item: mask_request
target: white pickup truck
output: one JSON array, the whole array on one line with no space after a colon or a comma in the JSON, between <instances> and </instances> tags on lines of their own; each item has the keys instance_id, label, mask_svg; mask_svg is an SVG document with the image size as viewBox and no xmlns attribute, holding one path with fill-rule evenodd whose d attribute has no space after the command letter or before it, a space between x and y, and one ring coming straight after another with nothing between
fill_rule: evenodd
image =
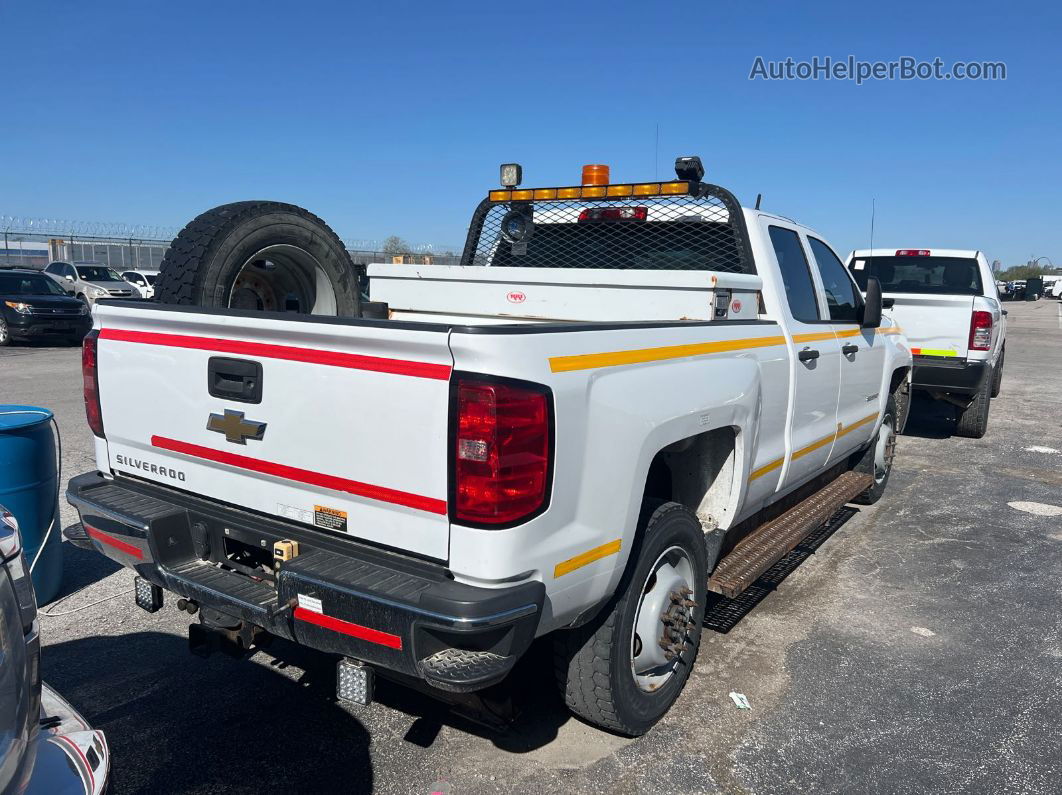
<instances>
[{"instance_id":1,"label":"white pickup truck","mask_svg":"<svg viewBox=\"0 0 1062 795\"><path fill-rule=\"evenodd\" d=\"M858 249L849 256L848 265L857 282L865 289L868 277L877 278L890 315L904 331L914 357L912 388L953 404L957 410L956 434L980 439L986 433L991 399L999 394L1003 376L1006 336L1006 316L987 257L980 250L922 249Z\"/></svg>"},{"instance_id":2,"label":"white pickup truck","mask_svg":"<svg viewBox=\"0 0 1062 795\"><path fill-rule=\"evenodd\" d=\"M872 281L867 300L822 236L790 220L739 206L731 193L694 176L673 182L492 190L473 215L462 266L369 266L376 318L314 316L321 302L275 274L301 263L296 233L283 245L241 230L320 222L294 207L265 202L226 206L198 217L173 244L173 257L198 257L206 271L248 239L240 273L228 280L228 304L301 307L296 313L187 306L199 284L176 258L164 264L159 291L186 304L99 302L84 350L85 402L95 440L96 470L73 478L67 493L84 523L80 540L137 572L137 604L158 610L164 588L201 621L190 628L194 647L252 648L269 632L339 656L339 697L364 703L371 697L372 672L417 678L442 691L474 691L502 680L535 638L552 634L562 690L571 709L590 722L631 736L647 731L679 695L697 654L706 602L737 595L844 503L876 501L888 481L896 434L905 420L911 356L904 337L882 314ZM346 299L317 283L329 309ZM305 252L331 232L323 226L305 240ZM330 268L323 253L314 257L319 276Z\"/></svg>"}]
</instances>

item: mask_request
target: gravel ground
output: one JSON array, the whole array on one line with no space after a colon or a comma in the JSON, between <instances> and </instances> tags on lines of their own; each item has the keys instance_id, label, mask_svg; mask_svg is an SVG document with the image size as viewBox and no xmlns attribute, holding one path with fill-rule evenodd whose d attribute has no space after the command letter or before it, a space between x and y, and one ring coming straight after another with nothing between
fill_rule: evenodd
<instances>
[{"instance_id":1,"label":"gravel ground","mask_svg":"<svg viewBox=\"0 0 1062 795\"><path fill-rule=\"evenodd\" d=\"M1057 792L1062 778L1062 588L1062 426L1062 309L1056 301L1010 304L1007 370L984 440L954 438L948 407L919 400L899 450L888 494L877 506L860 510L799 566L737 621L722 621L706 636L695 672L675 709L647 736L634 742L598 731L566 715L553 689L543 649L536 648L513 676L512 689L523 712L509 732L493 733L423 695L381 682L374 705L354 709L335 703L332 659L281 642L247 661L192 657L187 651L187 617L170 606L151 616L132 605L132 575L100 556L65 544L64 592L42 612L44 677L107 734L113 753L113 793L300 791L391 792L824 792ZM64 435L63 478L92 469L90 436L84 424L77 349L13 346L0 351L0 400L53 408ZM738 710L727 696L731 690L747 695L752 709ZM64 525L77 520L64 502Z\"/></svg>"}]
</instances>

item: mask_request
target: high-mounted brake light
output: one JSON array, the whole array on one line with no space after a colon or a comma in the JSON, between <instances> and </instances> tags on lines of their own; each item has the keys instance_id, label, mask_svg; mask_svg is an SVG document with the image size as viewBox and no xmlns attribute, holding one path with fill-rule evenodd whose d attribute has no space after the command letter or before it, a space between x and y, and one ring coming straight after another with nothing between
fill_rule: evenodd
<instances>
[{"instance_id":1,"label":"high-mounted brake light","mask_svg":"<svg viewBox=\"0 0 1062 795\"><path fill-rule=\"evenodd\" d=\"M582 210L578 217L578 222L597 221L624 221L628 220L641 221L647 220L648 208L643 206L635 207L620 207L590 208Z\"/></svg>"},{"instance_id":2,"label":"high-mounted brake light","mask_svg":"<svg viewBox=\"0 0 1062 795\"><path fill-rule=\"evenodd\" d=\"M609 184L610 180L610 169L608 165L600 164L589 164L582 167L582 185L599 186L604 186Z\"/></svg>"},{"instance_id":3,"label":"high-mounted brake light","mask_svg":"<svg viewBox=\"0 0 1062 795\"><path fill-rule=\"evenodd\" d=\"M531 516L544 506L548 497L551 450L549 394L542 388L463 377L456 386L454 458L454 517L456 521L495 526L513 523Z\"/></svg>"},{"instance_id":4,"label":"high-mounted brake light","mask_svg":"<svg viewBox=\"0 0 1062 795\"><path fill-rule=\"evenodd\" d=\"M104 432L99 393L97 358L97 343L99 334L97 330L92 330L84 337L82 351L83 393L87 420L89 427L97 437L104 438Z\"/></svg>"},{"instance_id":5,"label":"high-mounted brake light","mask_svg":"<svg viewBox=\"0 0 1062 795\"><path fill-rule=\"evenodd\" d=\"M913 250L906 249L904 250L897 250L895 256L930 256L930 250L921 250L923 249Z\"/></svg>"},{"instance_id":6,"label":"high-mounted brake light","mask_svg":"<svg viewBox=\"0 0 1062 795\"><path fill-rule=\"evenodd\" d=\"M987 311L975 310L972 314L968 346L970 350L987 351L991 348L993 318L991 313Z\"/></svg>"}]
</instances>

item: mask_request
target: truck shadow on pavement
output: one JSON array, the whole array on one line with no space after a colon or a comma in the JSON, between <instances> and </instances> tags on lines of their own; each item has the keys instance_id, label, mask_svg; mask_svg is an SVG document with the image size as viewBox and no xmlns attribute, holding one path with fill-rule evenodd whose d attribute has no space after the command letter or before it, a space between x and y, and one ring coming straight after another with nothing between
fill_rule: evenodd
<instances>
[{"instance_id":1,"label":"truck shadow on pavement","mask_svg":"<svg viewBox=\"0 0 1062 795\"><path fill-rule=\"evenodd\" d=\"M946 402L933 399L916 392L913 396L909 415L902 435L934 440L951 438L955 433L957 422L957 412L954 406Z\"/></svg>"},{"instance_id":2,"label":"truck shadow on pavement","mask_svg":"<svg viewBox=\"0 0 1062 795\"><path fill-rule=\"evenodd\" d=\"M321 654L300 662L311 667L295 679L280 673L275 665L236 660L218 654L206 660L189 655L186 639L171 634L144 632L115 636L89 637L45 647L42 657L43 678L79 709L94 727L104 730L112 753L112 794L135 792L372 792L373 773L369 752L370 736L360 721L334 703L335 661Z\"/></svg>"}]
</instances>

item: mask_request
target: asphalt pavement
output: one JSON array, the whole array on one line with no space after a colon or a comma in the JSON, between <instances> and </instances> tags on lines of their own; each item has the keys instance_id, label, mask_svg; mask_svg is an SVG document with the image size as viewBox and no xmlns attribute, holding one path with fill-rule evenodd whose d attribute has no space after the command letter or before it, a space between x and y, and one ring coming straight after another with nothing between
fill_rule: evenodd
<instances>
[{"instance_id":1,"label":"asphalt pavement","mask_svg":"<svg viewBox=\"0 0 1062 795\"><path fill-rule=\"evenodd\" d=\"M106 733L113 753L112 793L215 792L547 793L564 792L782 792L907 793L926 792L1057 793L1062 787L1062 324L1062 305L1047 301L1009 304L1009 335L1002 395L993 401L988 434L980 441L955 437L953 412L945 405L917 399L884 499L819 535L746 600L715 609L691 679L674 710L646 737L631 741L596 730L567 715L553 687L547 648L536 646L509 683L518 715L508 732L492 730L427 696L382 681L374 704L364 709L335 703L333 659L280 641L246 661L191 656L187 650L188 617L171 604L152 616L133 606L132 574L97 554L64 544L65 582L60 598L42 608L43 677ZM83 417L79 350L15 345L0 350L0 403L28 403L52 408L63 431L63 479L93 468L91 438ZM738 709L727 694L744 693L752 709ZM76 522L76 513L63 502L63 525Z\"/></svg>"}]
</instances>

